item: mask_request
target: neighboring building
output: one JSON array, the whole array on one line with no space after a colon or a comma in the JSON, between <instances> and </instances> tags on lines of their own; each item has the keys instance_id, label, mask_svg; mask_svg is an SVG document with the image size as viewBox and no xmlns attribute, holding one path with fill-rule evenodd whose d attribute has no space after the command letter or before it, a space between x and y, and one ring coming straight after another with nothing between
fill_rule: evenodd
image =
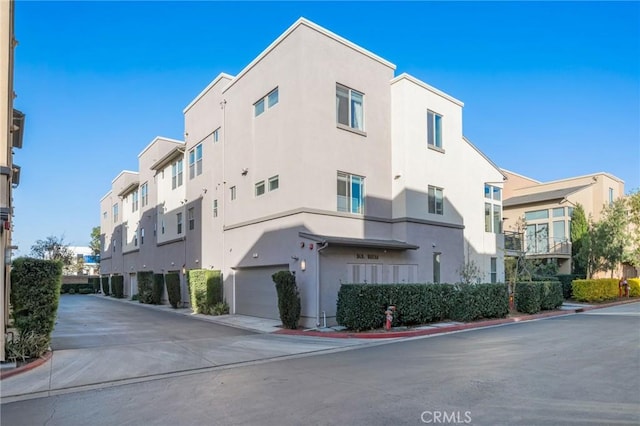
<instances>
[{"instance_id":1,"label":"neighboring building","mask_svg":"<svg viewBox=\"0 0 640 426\"><path fill-rule=\"evenodd\" d=\"M557 263L560 273L569 274L572 270L570 231L571 217L575 206L579 204L583 205L587 219L599 220L603 209L607 205L624 196L624 182L615 176L603 172L548 182L540 182L507 170L502 170L507 178L504 187L504 199L503 203L506 243L507 249L517 249L523 247L526 257Z\"/></svg>"},{"instance_id":2,"label":"neighboring building","mask_svg":"<svg viewBox=\"0 0 640 426\"><path fill-rule=\"evenodd\" d=\"M78 275L94 275L99 274L100 257L94 255L90 247L86 246L68 246L69 250L73 253L73 260L72 264L65 267L65 274Z\"/></svg>"},{"instance_id":3,"label":"neighboring building","mask_svg":"<svg viewBox=\"0 0 640 426\"><path fill-rule=\"evenodd\" d=\"M13 108L13 101L15 97L13 83L14 61L14 49L17 44L14 34L14 0L0 1L0 101L0 165L0 254L2 258L0 262L0 279L2 283L2 289L0 293L0 328L4 336L0 339L0 361L4 361L5 357L4 347L7 322L9 317L10 269L12 250L11 236L13 223L13 203L12 190L18 186L20 178L20 167L13 163L13 148L22 148L25 114Z\"/></svg>"},{"instance_id":4,"label":"neighboring building","mask_svg":"<svg viewBox=\"0 0 640 426\"><path fill-rule=\"evenodd\" d=\"M102 274L124 274L128 295L135 294L135 271L163 272L205 268L223 271L224 294L234 313L278 319L277 297L271 275L282 269L295 272L302 299L302 325L306 327L335 322L336 298L341 283L457 282L465 262L474 262L482 271L481 281L504 282L503 239L501 232L503 173L462 135L462 102L406 74L394 77L395 65L306 20L301 18L235 77L221 73L185 109L185 143L158 138L139 155L140 173L122 171L101 203L103 240ZM145 185L149 206L136 208ZM141 233L147 231L144 245Z\"/></svg>"}]
</instances>

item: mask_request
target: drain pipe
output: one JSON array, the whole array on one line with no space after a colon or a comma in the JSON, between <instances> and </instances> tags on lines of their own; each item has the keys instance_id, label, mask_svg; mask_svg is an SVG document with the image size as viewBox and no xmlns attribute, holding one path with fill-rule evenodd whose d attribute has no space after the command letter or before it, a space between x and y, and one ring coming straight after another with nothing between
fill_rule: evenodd
<instances>
[{"instance_id":1,"label":"drain pipe","mask_svg":"<svg viewBox=\"0 0 640 426\"><path fill-rule=\"evenodd\" d=\"M328 245L327 241L323 241L321 246L316 251L316 327L320 327L320 252L325 249ZM323 310L324 318L324 327L326 327L326 314Z\"/></svg>"}]
</instances>

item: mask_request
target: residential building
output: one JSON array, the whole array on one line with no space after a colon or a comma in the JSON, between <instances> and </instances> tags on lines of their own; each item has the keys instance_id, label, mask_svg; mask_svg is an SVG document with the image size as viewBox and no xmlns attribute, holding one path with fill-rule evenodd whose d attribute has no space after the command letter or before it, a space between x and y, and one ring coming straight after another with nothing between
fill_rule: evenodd
<instances>
[{"instance_id":1,"label":"residential building","mask_svg":"<svg viewBox=\"0 0 640 426\"><path fill-rule=\"evenodd\" d=\"M139 174L123 171L101 203L105 220L115 204L127 206L127 200L145 180L156 197L149 203L158 228L147 247L153 255L142 261L142 247L128 242L119 255L114 239L123 241L117 227L133 227L136 217L119 213L111 228L102 227L105 241L102 268L104 274L133 272L138 270L169 271L169 261L174 270L213 269L223 272L225 298L234 313L278 319L277 297L271 275L280 270L294 271L302 300L302 326L311 327L335 322L336 299L341 283L458 282L463 265L473 262L481 271L478 281L504 281L501 221L503 173L462 135L462 102L405 73L395 77L395 65L302 17L237 75L219 74L184 110L186 141L165 145L155 154L141 153ZM491 207L488 216L482 214L487 204Z\"/></svg>"},{"instance_id":2,"label":"residential building","mask_svg":"<svg viewBox=\"0 0 640 426\"><path fill-rule=\"evenodd\" d=\"M100 261L99 256L95 256L91 248L87 246L69 246L68 248L73 254L72 264L64 268L64 274L79 275L95 275L99 273L99 267Z\"/></svg>"},{"instance_id":3,"label":"residential building","mask_svg":"<svg viewBox=\"0 0 640 426\"><path fill-rule=\"evenodd\" d=\"M13 162L13 149L22 147L24 129L25 115L14 108L14 100L15 96L13 83L14 61L14 49L17 44L14 33L14 0L0 1L0 97L1 101L0 106L0 253L2 257L0 264L0 279L2 283L2 289L0 293L0 328L3 333L3 337L0 341L0 362L5 360L5 336L9 317L10 267L12 252L13 203L12 190L19 185L20 177L20 167Z\"/></svg>"},{"instance_id":4,"label":"residential building","mask_svg":"<svg viewBox=\"0 0 640 426\"><path fill-rule=\"evenodd\" d=\"M503 203L506 244L509 255L519 250L523 250L528 258L557 263L560 274L568 274L572 271L570 234L571 218L575 205L581 204L587 217L596 221L600 219L603 208L607 205L624 196L624 181L610 174L602 172L547 182L542 182L502 169L507 179L504 185L504 199Z\"/></svg>"}]
</instances>

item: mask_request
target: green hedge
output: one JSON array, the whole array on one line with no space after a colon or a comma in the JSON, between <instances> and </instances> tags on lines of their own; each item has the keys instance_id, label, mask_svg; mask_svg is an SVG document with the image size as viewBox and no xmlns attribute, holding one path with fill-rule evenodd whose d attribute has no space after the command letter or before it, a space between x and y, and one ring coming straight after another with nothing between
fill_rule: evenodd
<instances>
[{"instance_id":1,"label":"green hedge","mask_svg":"<svg viewBox=\"0 0 640 426\"><path fill-rule=\"evenodd\" d=\"M63 294L67 293L74 294L89 294L94 292L94 287L93 283L81 283L77 284L61 284L60 292Z\"/></svg>"},{"instance_id":2,"label":"green hedge","mask_svg":"<svg viewBox=\"0 0 640 426\"><path fill-rule=\"evenodd\" d=\"M557 309L563 303L562 285L560 281L550 281L538 282L534 281L532 282L520 282L516 284L515 297L515 306L518 311L524 313L533 314L545 310Z\"/></svg>"},{"instance_id":3,"label":"green hedge","mask_svg":"<svg viewBox=\"0 0 640 426\"><path fill-rule=\"evenodd\" d=\"M92 286L92 292L96 294L99 293L100 289L100 277L91 277L88 279L88 283Z\"/></svg>"},{"instance_id":4,"label":"green hedge","mask_svg":"<svg viewBox=\"0 0 640 426\"><path fill-rule=\"evenodd\" d=\"M572 290L572 281L578 279L584 279L584 275L570 274L560 274L556 275L556 279L561 282L562 286L563 295L564 299L570 299L573 297Z\"/></svg>"},{"instance_id":5,"label":"green hedge","mask_svg":"<svg viewBox=\"0 0 640 426\"><path fill-rule=\"evenodd\" d=\"M502 318L508 314L509 304L506 284L453 285L447 284L382 284L378 285L360 284L346 284L341 286L338 297L336 320L339 324L351 329L360 331L382 327L385 320L385 311L391 304L396 307L393 326L422 324L438 321L448 318L459 321L470 321L482 318Z\"/></svg>"},{"instance_id":6,"label":"green hedge","mask_svg":"<svg viewBox=\"0 0 640 426\"><path fill-rule=\"evenodd\" d=\"M111 278L111 283L112 295L117 298L124 298L124 277L121 275L113 275Z\"/></svg>"},{"instance_id":7,"label":"green hedge","mask_svg":"<svg viewBox=\"0 0 640 426\"><path fill-rule=\"evenodd\" d=\"M188 278L190 294L191 307L195 313L211 314L215 305L223 301L222 286L222 276L221 271L216 271L201 269L188 270Z\"/></svg>"},{"instance_id":8,"label":"green hedge","mask_svg":"<svg viewBox=\"0 0 640 426\"><path fill-rule=\"evenodd\" d=\"M572 290L574 299L578 301L591 302L596 302L616 299L619 294L619 280L614 278L615 279L598 279L574 280L572 284Z\"/></svg>"},{"instance_id":9,"label":"green hedge","mask_svg":"<svg viewBox=\"0 0 640 426\"><path fill-rule=\"evenodd\" d=\"M564 299L563 294L563 287L561 281L547 281L541 283L541 310L552 310L557 308L562 305Z\"/></svg>"},{"instance_id":10,"label":"green hedge","mask_svg":"<svg viewBox=\"0 0 640 426\"><path fill-rule=\"evenodd\" d=\"M138 296L138 300L140 303L153 304L153 289L154 275L152 271L138 271L137 274Z\"/></svg>"},{"instance_id":11,"label":"green hedge","mask_svg":"<svg viewBox=\"0 0 640 426\"><path fill-rule=\"evenodd\" d=\"M295 275L288 271L279 271L272 275L272 279L275 283L278 299L278 306L280 318L284 327L290 329L296 329L298 325L301 313L301 302L299 292L296 284Z\"/></svg>"},{"instance_id":12,"label":"green hedge","mask_svg":"<svg viewBox=\"0 0 640 426\"><path fill-rule=\"evenodd\" d=\"M178 273L169 273L165 275L165 280L169 302L174 309L178 307L181 301L180 277Z\"/></svg>"},{"instance_id":13,"label":"green hedge","mask_svg":"<svg viewBox=\"0 0 640 426\"><path fill-rule=\"evenodd\" d=\"M164 274L154 274L153 276L152 303L159 306L162 302L162 297L164 289Z\"/></svg>"},{"instance_id":14,"label":"green hedge","mask_svg":"<svg viewBox=\"0 0 640 426\"><path fill-rule=\"evenodd\" d=\"M57 311L61 286L62 270L62 263L57 261L43 260L28 258L19 258L13 261L11 275L12 284L10 299L13 309L14 326L18 331L20 336L26 336L31 335L42 336L48 347L55 322ZM43 355L40 353L26 354L30 357ZM36 353L47 349L38 347Z\"/></svg>"},{"instance_id":15,"label":"green hedge","mask_svg":"<svg viewBox=\"0 0 640 426\"><path fill-rule=\"evenodd\" d=\"M110 289L109 276L105 275L101 277L102 291L105 296L108 296L110 293Z\"/></svg>"}]
</instances>

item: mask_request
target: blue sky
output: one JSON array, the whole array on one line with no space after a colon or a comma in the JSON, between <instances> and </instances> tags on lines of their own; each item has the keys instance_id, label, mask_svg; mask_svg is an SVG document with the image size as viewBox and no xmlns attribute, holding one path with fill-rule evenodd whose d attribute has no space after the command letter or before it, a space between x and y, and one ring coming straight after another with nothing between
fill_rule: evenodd
<instances>
[{"instance_id":1,"label":"blue sky","mask_svg":"<svg viewBox=\"0 0 640 426\"><path fill-rule=\"evenodd\" d=\"M181 139L184 132L182 110L220 71L235 75L293 23L302 16L396 64L398 74L406 72L465 102L463 120L464 134L499 166L544 181L603 171L609 172L624 180L627 192L640 187L640 3L626 3L416 2L234 2L16 2L15 31L19 42L15 59L15 107L27 114L23 150L16 150L15 162L22 167L21 183L15 194L14 243L20 246L19 255L28 254L34 241L50 235L63 236L71 245L87 245L91 228L99 224L99 200L110 188L112 179L123 169L137 170L137 154L157 135Z\"/></svg>"}]
</instances>

